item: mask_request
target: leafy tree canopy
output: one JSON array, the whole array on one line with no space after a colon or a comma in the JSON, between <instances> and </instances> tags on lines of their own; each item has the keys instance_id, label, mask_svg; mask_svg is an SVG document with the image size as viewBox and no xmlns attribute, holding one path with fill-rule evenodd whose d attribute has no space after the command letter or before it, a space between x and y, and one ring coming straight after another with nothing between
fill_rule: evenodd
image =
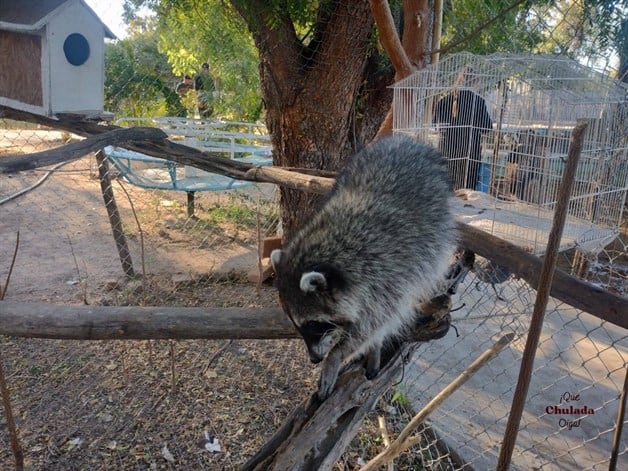
<instances>
[{"instance_id":1,"label":"leafy tree canopy","mask_svg":"<svg viewBox=\"0 0 628 471\"><path fill-rule=\"evenodd\" d=\"M202 62L210 62L211 72L218 86L219 96L214 106L216 115L230 119L249 120L259 120L262 110L262 103L259 91L258 54L246 25L229 4L219 0L126 0L125 9L127 20L135 19L139 8L149 8L156 13L156 29L158 50L166 56L174 73L180 76L186 74L193 75L199 72Z\"/></svg>"},{"instance_id":2,"label":"leafy tree canopy","mask_svg":"<svg viewBox=\"0 0 628 471\"><path fill-rule=\"evenodd\" d=\"M105 108L122 116L132 117L169 115L174 116L181 116L186 113L173 87L174 78L166 56L158 51L157 44L157 37L153 28L144 21L134 20L129 38L108 44L105 53Z\"/></svg>"},{"instance_id":3,"label":"leafy tree canopy","mask_svg":"<svg viewBox=\"0 0 628 471\"><path fill-rule=\"evenodd\" d=\"M543 35L543 39L539 45L538 51L548 53L557 53L578 59L588 59L592 62L608 62L612 56L619 57L621 62L622 50L626 48L626 38L621 34L622 23L625 19L628 9L622 5L622 0L555 0L547 3L540 3L531 9L531 23L535 23Z\"/></svg>"},{"instance_id":4,"label":"leafy tree canopy","mask_svg":"<svg viewBox=\"0 0 628 471\"><path fill-rule=\"evenodd\" d=\"M626 56L625 18L626 9L621 0L482 0L445 0L443 26L443 46L463 40L449 51L465 50L477 53L506 52L533 52L558 53L577 58L609 58L609 49L614 49L621 57ZM255 120L261 118L262 106L259 89L258 55L247 24L230 3L220 0L125 0L125 14L128 21L137 21L137 12L148 9L156 13L157 50L166 57L176 75L196 74L202 62L208 61L212 66L212 72L219 85L220 97L215 106L217 114L232 119ZM268 0L272 14L262 20L271 23L290 18L300 39L305 58L308 48L316 48L317 39L311 28L316 19L325 14L324 2L309 0L290 1ZM401 16L401 2L391 2L391 8L397 17ZM379 69L388 68L390 64L385 61ZM475 29L484 24L479 32ZM489 21L498 16L498 21Z\"/></svg>"}]
</instances>

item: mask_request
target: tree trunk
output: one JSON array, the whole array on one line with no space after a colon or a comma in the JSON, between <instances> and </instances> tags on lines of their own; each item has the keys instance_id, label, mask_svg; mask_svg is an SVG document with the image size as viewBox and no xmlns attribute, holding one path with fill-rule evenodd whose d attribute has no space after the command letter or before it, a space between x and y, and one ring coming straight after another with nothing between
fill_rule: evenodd
<instances>
[{"instance_id":1,"label":"tree trunk","mask_svg":"<svg viewBox=\"0 0 628 471\"><path fill-rule=\"evenodd\" d=\"M273 11L264 0L252 1L232 0L232 3L248 24L260 54L260 77L262 94L266 108L266 119L274 151L273 160L276 165L317 169L338 170L344 161L354 150L352 122L356 98L362 85L373 26L373 21L368 1L341 1L331 0L320 2L317 19L306 41L300 39L295 30L288 12ZM288 238L309 218L322 201L322 197L282 188L281 193L281 206L284 234Z\"/></svg>"}]
</instances>

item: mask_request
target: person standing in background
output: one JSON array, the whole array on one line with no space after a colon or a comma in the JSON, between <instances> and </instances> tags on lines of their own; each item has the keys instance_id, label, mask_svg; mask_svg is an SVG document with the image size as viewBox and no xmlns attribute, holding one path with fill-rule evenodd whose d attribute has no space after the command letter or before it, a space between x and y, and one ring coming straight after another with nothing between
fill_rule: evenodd
<instances>
[{"instance_id":1,"label":"person standing in background","mask_svg":"<svg viewBox=\"0 0 628 471\"><path fill-rule=\"evenodd\" d=\"M200 118L208 118L212 116L213 112L214 93L216 89L214 80L210 73L210 68L209 63L206 62L201 65L201 70L194 80L194 87L197 93L197 102Z\"/></svg>"},{"instance_id":2,"label":"person standing in background","mask_svg":"<svg viewBox=\"0 0 628 471\"><path fill-rule=\"evenodd\" d=\"M192 81L192 77L189 75L185 75L183 79L184 80L179 83L178 83L175 89L176 92L179 96L184 97L194 88L194 85Z\"/></svg>"},{"instance_id":3,"label":"person standing in background","mask_svg":"<svg viewBox=\"0 0 628 471\"><path fill-rule=\"evenodd\" d=\"M439 124L440 133L439 150L447 158L450 177L455 189L465 188L475 190L479 180L480 166L482 160L481 153L481 138L482 134L492 129L493 124L484 99L470 89L469 79L474 72L466 66L459 74L454 84L452 92L439 100L435 106L434 115L434 122Z\"/></svg>"}]
</instances>

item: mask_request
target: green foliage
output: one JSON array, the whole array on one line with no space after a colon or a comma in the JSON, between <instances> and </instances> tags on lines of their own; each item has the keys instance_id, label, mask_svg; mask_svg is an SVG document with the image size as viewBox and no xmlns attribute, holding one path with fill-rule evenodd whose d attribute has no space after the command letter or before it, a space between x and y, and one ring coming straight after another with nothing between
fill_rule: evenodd
<instances>
[{"instance_id":1,"label":"green foliage","mask_svg":"<svg viewBox=\"0 0 628 471\"><path fill-rule=\"evenodd\" d=\"M624 47L621 34L621 23L626 14L626 7L621 6L622 0L527 0L475 35L456 46L455 51L464 50L481 54L496 52L528 52L557 53L576 58L609 57L609 47L620 51ZM473 0L446 0L444 13L443 46L468 35L475 29L514 4L517 0L484 0L480 2Z\"/></svg>"},{"instance_id":2,"label":"green foliage","mask_svg":"<svg viewBox=\"0 0 628 471\"><path fill-rule=\"evenodd\" d=\"M150 116L182 116L186 112L169 81L174 81L171 70L166 57L157 50L156 36L149 31L133 34L127 39L108 44L105 53L105 108L121 116L135 117Z\"/></svg>"},{"instance_id":3,"label":"green foliage","mask_svg":"<svg viewBox=\"0 0 628 471\"><path fill-rule=\"evenodd\" d=\"M230 204L224 205L217 204L209 208L201 217L193 229L203 231L209 227L213 227L227 223L232 223L244 228L253 229L257 226L257 212L253 209L244 205L235 202Z\"/></svg>"},{"instance_id":4,"label":"green foliage","mask_svg":"<svg viewBox=\"0 0 628 471\"><path fill-rule=\"evenodd\" d=\"M408 409L411 407L411 403L409 399L402 391L397 389L394 393L390 401L391 404Z\"/></svg>"},{"instance_id":5,"label":"green foliage","mask_svg":"<svg viewBox=\"0 0 628 471\"><path fill-rule=\"evenodd\" d=\"M540 52L563 54L574 58L583 57L589 58L594 57L609 58L609 49L615 49L621 56L621 49L626 46L621 34L621 25L627 11L626 7L621 8L619 0L557 0L546 4L541 3L532 7L531 11L534 16L533 21L540 25L549 24L553 27L544 29L543 39L538 48Z\"/></svg>"},{"instance_id":6,"label":"green foliage","mask_svg":"<svg viewBox=\"0 0 628 471\"><path fill-rule=\"evenodd\" d=\"M140 9L156 12L156 38L159 53L163 54L175 75L196 74L202 62L210 62L219 93L214 105L215 115L232 120L257 121L263 112L258 71L258 54L247 25L232 5L236 4L240 12L265 11L264 16L250 14L249 22L264 21L272 27L290 23L299 36L305 58L309 49L317 47L317 32L313 25L333 14L332 1L297 0L289 2L282 0L260 0L265 7L260 10L259 4L237 0L125 0L125 9L128 20L137 19L134 15ZM621 35L621 20L627 11L621 0L526 0L504 14L518 0L446 0L444 7L443 36L442 45L446 46L462 38L467 38L450 52L464 50L480 54L496 52L558 52L575 57L588 57L595 54L604 55L610 47L620 50L625 49L626 38ZM382 65L381 69L386 69L389 64L385 54L375 54L378 44L374 41L369 70L380 71L372 62ZM395 18L400 18L401 1L390 1ZM160 107L171 114L176 101L172 99ZM474 30L497 16L498 19L473 35Z\"/></svg>"},{"instance_id":7,"label":"green foliage","mask_svg":"<svg viewBox=\"0 0 628 471\"><path fill-rule=\"evenodd\" d=\"M218 96L214 106L214 114L223 118L232 120L255 121L261 117L262 105L259 88L258 61L257 51L246 26L239 16L224 2L217 0L163 0L157 8L158 23L157 28L159 49L167 58L176 74L197 74L203 61L211 64L211 72L217 84Z\"/></svg>"},{"instance_id":8,"label":"green foliage","mask_svg":"<svg viewBox=\"0 0 628 471\"><path fill-rule=\"evenodd\" d=\"M537 32L529 27L527 20L528 7L524 3L484 29L477 34L457 46L454 51L467 51L479 54L487 54L495 52L519 52L531 50L541 39ZM447 0L444 6L443 29L443 46L470 35L477 27L487 22L515 3L515 0L484 0L480 3L475 0Z\"/></svg>"}]
</instances>

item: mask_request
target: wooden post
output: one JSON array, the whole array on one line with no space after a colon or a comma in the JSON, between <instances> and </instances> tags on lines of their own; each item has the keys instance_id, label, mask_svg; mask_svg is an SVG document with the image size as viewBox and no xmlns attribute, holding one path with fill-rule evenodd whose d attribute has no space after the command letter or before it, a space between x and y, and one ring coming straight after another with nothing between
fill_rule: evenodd
<instances>
[{"instance_id":1,"label":"wooden post","mask_svg":"<svg viewBox=\"0 0 628 471\"><path fill-rule=\"evenodd\" d=\"M124 273L130 278L135 277L135 273L126 238L122 228L122 224L120 214L114 196L109 174L110 166L101 149L100 150L95 154L98 167L101 189L105 205L109 218L114 238Z\"/></svg>"},{"instance_id":2,"label":"wooden post","mask_svg":"<svg viewBox=\"0 0 628 471\"><path fill-rule=\"evenodd\" d=\"M626 405L626 400L628 392L628 369L625 370L625 379L623 389L620 398L617 417L611 452L611 457L609 465L609 471L615 471L617 467L617 463L621 436L622 432Z\"/></svg>"},{"instance_id":3,"label":"wooden post","mask_svg":"<svg viewBox=\"0 0 628 471\"><path fill-rule=\"evenodd\" d=\"M190 219L194 216L195 206L195 192L193 191L188 191L187 194L187 214Z\"/></svg>"},{"instance_id":4,"label":"wooden post","mask_svg":"<svg viewBox=\"0 0 628 471\"><path fill-rule=\"evenodd\" d=\"M538 346L553 279L560 243L565 222L571 193L581 152L584 135L588 121L579 119L573 131L566 164L559 191L555 213L540 276L539 285L522 360L519 375L496 469L500 471L505 471L509 468L528 391L536 352Z\"/></svg>"}]
</instances>

